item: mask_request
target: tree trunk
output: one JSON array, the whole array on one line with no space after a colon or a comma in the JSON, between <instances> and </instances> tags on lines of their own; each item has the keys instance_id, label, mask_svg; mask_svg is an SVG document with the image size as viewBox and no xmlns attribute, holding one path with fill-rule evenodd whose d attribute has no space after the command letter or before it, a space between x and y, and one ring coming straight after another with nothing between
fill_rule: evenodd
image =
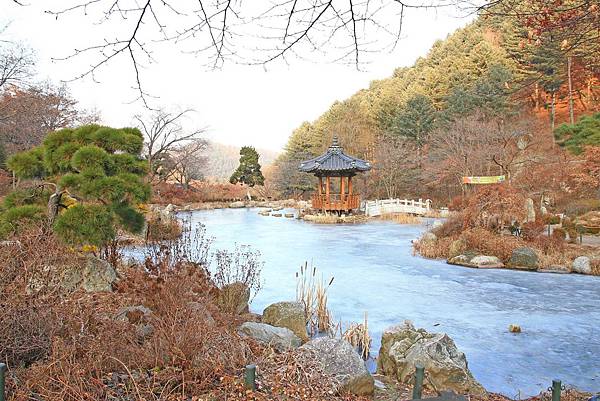
<instances>
[{"instance_id":1,"label":"tree trunk","mask_svg":"<svg viewBox=\"0 0 600 401\"><path fill-rule=\"evenodd\" d=\"M535 91L534 96L535 96L534 100L535 104L535 109L536 111L539 110L539 84L537 81L535 84Z\"/></svg>"},{"instance_id":2,"label":"tree trunk","mask_svg":"<svg viewBox=\"0 0 600 401\"><path fill-rule=\"evenodd\" d=\"M553 141L553 145L554 143L554 139L555 119L555 112L556 94L554 91L551 95L551 110L550 115L551 129Z\"/></svg>"},{"instance_id":3,"label":"tree trunk","mask_svg":"<svg viewBox=\"0 0 600 401\"><path fill-rule=\"evenodd\" d=\"M571 66L572 68L572 58L570 55L567 59L568 67L568 86L569 94L568 92L569 102L569 109L570 123L573 124L575 123L574 116L574 104L573 100L572 81Z\"/></svg>"},{"instance_id":4,"label":"tree trunk","mask_svg":"<svg viewBox=\"0 0 600 401\"><path fill-rule=\"evenodd\" d=\"M252 200L250 192L250 187L247 187L247 197L250 202Z\"/></svg>"},{"instance_id":5,"label":"tree trunk","mask_svg":"<svg viewBox=\"0 0 600 401\"><path fill-rule=\"evenodd\" d=\"M50 196L47 206L48 218L48 223L51 227L54 223L59 211L61 200L63 192L57 188L55 192Z\"/></svg>"}]
</instances>

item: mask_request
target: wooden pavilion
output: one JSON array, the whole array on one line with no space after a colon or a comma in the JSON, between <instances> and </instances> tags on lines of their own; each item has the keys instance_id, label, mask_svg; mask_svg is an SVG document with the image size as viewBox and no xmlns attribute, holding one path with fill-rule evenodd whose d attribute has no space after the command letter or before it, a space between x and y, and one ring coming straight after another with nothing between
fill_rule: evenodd
<instances>
[{"instance_id":1,"label":"wooden pavilion","mask_svg":"<svg viewBox=\"0 0 600 401\"><path fill-rule=\"evenodd\" d=\"M304 161L298 166L301 172L311 173L318 177L318 185L317 190L312 197L312 204L313 208L325 211L347 212L360 207L360 199L359 195L353 193L352 178L359 172L364 172L370 170L371 166L369 162L347 155L343 151L335 135L332 144L324 154L315 158ZM339 193L332 193L332 178L339 178Z\"/></svg>"}]
</instances>

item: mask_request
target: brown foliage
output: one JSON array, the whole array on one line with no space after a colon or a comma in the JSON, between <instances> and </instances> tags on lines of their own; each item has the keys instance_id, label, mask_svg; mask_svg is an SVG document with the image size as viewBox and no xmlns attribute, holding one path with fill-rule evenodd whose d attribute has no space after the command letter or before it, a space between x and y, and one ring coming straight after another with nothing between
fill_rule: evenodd
<instances>
[{"instance_id":1,"label":"brown foliage","mask_svg":"<svg viewBox=\"0 0 600 401\"><path fill-rule=\"evenodd\" d=\"M249 339L241 338L236 331L241 319L219 309L216 303L217 289L204 265L187 259L183 252L189 244L169 247L168 242L163 242L157 249L178 254L156 259L147 259L144 267L123 267L119 269L120 279L113 293L86 293L81 290L68 293L46 286L39 291L28 291L28 285L34 276L46 283L55 278L47 276L45 266L54 265L53 274L60 273L60 267L79 264L79 254L61 245L52 236L32 235L20 236L18 245L0 246L0 258L7 262L0 265L0 293L12 295L0 298L0 360L8 363L7 392L9 400L43 399L47 401L112 400L178 400L196 397L211 399L254 399L258 400L345 399L326 393L334 385L312 361L295 354L275 354ZM250 394L243 389L242 370L250 361L259 365L259 390ZM125 319L117 318L122 307L143 306L151 312L134 311L125 315ZM168 268L163 267L166 258L170 261Z\"/></svg>"},{"instance_id":2,"label":"brown foliage","mask_svg":"<svg viewBox=\"0 0 600 401\"><path fill-rule=\"evenodd\" d=\"M477 251L483 254L497 256L505 262L509 260L514 249L520 246L523 246L523 242L519 239L510 235L506 235L502 236L483 228L479 227L466 230L462 233L461 238L465 241L467 250L473 251Z\"/></svg>"},{"instance_id":3,"label":"brown foliage","mask_svg":"<svg viewBox=\"0 0 600 401\"><path fill-rule=\"evenodd\" d=\"M496 230L503 225L508 225L514 220L523 221L526 216L525 201L525 196L510 185L504 184L487 185L478 189L469 197L465 201L465 207L462 214L465 227L483 227Z\"/></svg>"}]
</instances>

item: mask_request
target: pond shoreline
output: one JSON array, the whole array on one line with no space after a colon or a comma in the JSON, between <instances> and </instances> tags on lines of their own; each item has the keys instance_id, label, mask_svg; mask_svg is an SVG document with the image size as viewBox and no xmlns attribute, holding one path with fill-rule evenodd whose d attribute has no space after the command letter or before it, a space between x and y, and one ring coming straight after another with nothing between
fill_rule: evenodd
<instances>
[{"instance_id":1,"label":"pond shoreline","mask_svg":"<svg viewBox=\"0 0 600 401\"><path fill-rule=\"evenodd\" d=\"M376 352L381 332L392 324L408 319L431 332L447 332L467 356L474 375L489 391L512 396L520 391L526 395L537 395L555 376L586 391L593 390L600 374L600 369L592 355L600 354L600 343L592 334L600 320L596 305L600 302L595 277L551 274L544 276L521 274L509 269L458 269L440 261L414 256L411 242L422 234L424 227L377 221L356 225L334 225L306 224L295 219L264 218L252 210L220 209L190 213L190 220L205 224L208 234L216 238L216 247L228 247L235 243L250 245L261 252L266 263L263 272L265 284L250 309L255 312L280 299L293 299L295 294L294 273L304 261L313 261L326 276L335 276L335 281L329 293L329 302L336 319L346 322L360 319L364 311L369 311L369 326L375 342L371 348ZM520 335L507 332L510 324L518 324L524 329ZM497 355L503 355L504 364L497 364Z\"/></svg>"}]
</instances>

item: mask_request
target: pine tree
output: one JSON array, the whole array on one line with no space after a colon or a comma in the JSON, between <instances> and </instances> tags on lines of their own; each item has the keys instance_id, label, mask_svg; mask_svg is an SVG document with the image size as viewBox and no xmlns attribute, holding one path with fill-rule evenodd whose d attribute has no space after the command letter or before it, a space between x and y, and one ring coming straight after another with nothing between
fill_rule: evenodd
<instances>
[{"instance_id":1,"label":"pine tree","mask_svg":"<svg viewBox=\"0 0 600 401\"><path fill-rule=\"evenodd\" d=\"M143 228L144 217L136 208L136 204L150 200L150 186L143 182L147 171L146 163L140 157L143 144L143 137L139 130L131 128L117 129L95 125L89 125L74 129L64 129L47 134L41 146L13 155L7 162L8 166L19 179L45 179L39 186L52 189L48 197L37 204L10 207L0 219L6 221L6 213L17 213L19 208L35 206L36 210L28 210L37 216L42 209L49 226L53 228L62 239L71 244L87 244L101 246L114 239L119 228L132 232L138 232ZM17 229L16 220L4 226L4 235Z\"/></svg>"},{"instance_id":2,"label":"pine tree","mask_svg":"<svg viewBox=\"0 0 600 401\"><path fill-rule=\"evenodd\" d=\"M235 184L239 183L243 185L246 185L250 188L257 185L261 186L264 185L264 177L261 171L261 167L258 161L259 159L259 155L253 146L245 146L240 149L240 155L239 166L230 178L230 183ZM251 198L249 191L249 189L247 195L250 200Z\"/></svg>"}]
</instances>

